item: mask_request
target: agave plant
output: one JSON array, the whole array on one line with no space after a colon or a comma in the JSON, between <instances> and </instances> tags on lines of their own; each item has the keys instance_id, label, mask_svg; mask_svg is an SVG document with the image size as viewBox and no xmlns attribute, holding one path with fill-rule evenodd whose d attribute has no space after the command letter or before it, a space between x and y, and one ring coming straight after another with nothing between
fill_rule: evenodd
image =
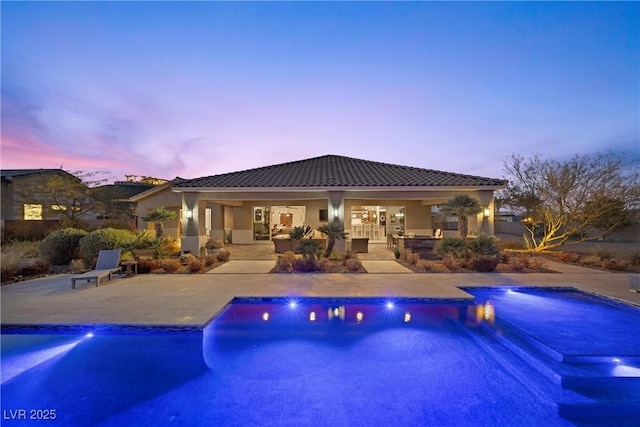
<instances>
[{"instance_id":1,"label":"agave plant","mask_svg":"<svg viewBox=\"0 0 640 427\"><path fill-rule=\"evenodd\" d=\"M289 234L291 239L300 241L306 237L311 231L311 227L309 226L295 226Z\"/></svg>"},{"instance_id":2,"label":"agave plant","mask_svg":"<svg viewBox=\"0 0 640 427\"><path fill-rule=\"evenodd\" d=\"M452 258L461 258L465 255L467 248L467 243L465 239L450 237L445 237L440 239L434 248L434 252L439 255L448 256Z\"/></svg>"},{"instance_id":3,"label":"agave plant","mask_svg":"<svg viewBox=\"0 0 640 427\"><path fill-rule=\"evenodd\" d=\"M500 250L497 239L493 236L481 235L476 238L469 240L468 245L471 252L474 256L481 257L493 257L497 256L500 252Z\"/></svg>"},{"instance_id":4,"label":"agave plant","mask_svg":"<svg viewBox=\"0 0 640 427\"><path fill-rule=\"evenodd\" d=\"M305 239L300 240L300 245L295 249L302 254L304 260L309 264L315 264L317 260L317 256L320 249L320 244L316 241L312 239Z\"/></svg>"}]
</instances>

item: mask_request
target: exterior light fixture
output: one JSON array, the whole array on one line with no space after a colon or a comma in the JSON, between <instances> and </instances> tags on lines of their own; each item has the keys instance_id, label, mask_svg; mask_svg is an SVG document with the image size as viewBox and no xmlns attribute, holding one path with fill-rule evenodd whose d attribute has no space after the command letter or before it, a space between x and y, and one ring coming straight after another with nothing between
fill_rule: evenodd
<instances>
[{"instance_id":1,"label":"exterior light fixture","mask_svg":"<svg viewBox=\"0 0 640 427\"><path fill-rule=\"evenodd\" d=\"M339 218L339 210L336 208L334 208L334 218L337 219Z\"/></svg>"},{"instance_id":2,"label":"exterior light fixture","mask_svg":"<svg viewBox=\"0 0 640 427\"><path fill-rule=\"evenodd\" d=\"M483 210L483 217L486 219L490 217L491 212L489 208L487 207L486 206Z\"/></svg>"},{"instance_id":3,"label":"exterior light fixture","mask_svg":"<svg viewBox=\"0 0 640 427\"><path fill-rule=\"evenodd\" d=\"M189 209L187 209L185 213L186 218L189 219L193 219L193 210Z\"/></svg>"}]
</instances>

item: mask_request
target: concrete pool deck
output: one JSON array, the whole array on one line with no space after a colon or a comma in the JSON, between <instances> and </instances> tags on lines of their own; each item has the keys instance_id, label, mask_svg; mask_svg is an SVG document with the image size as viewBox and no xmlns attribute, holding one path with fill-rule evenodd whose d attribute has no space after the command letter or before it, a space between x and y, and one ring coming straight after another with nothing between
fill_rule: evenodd
<instances>
[{"instance_id":1,"label":"concrete pool deck","mask_svg":"<svg viewBox=\"0 0 640 427\"><path fill-rule=\"evenodd\" d=\"M200 326L205 324L236 296L267 296L373 297L381 296L432 298L471 298L459 286L512 286L573 287L640 307L640 293L629 291L629 274L607 272L549 262L547 267L559 273L513 273L509 274L489 273L400 273L382 268L382 264L378 264L378 271L365 274L273 274L241 271L256 261L246 260L228 264L226 272L220 270L214 274L148 274L103 281L99 287L89 284L80 284L71 290L70 274L56 275L0 287L1 307L0 317L2 324L77 324L166 325Z\"/></svg>"}]
</instances>

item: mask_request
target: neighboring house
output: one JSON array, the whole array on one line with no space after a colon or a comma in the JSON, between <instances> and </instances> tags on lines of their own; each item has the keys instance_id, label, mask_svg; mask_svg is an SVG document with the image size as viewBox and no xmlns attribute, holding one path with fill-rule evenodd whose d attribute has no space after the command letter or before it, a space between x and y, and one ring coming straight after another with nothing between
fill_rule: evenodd
<instances>
[{"instance_id":1,"label":"neighboring house","mask_svg":"<svg viewBox=\"0 0 640 427\"><path fill-rule=\"evenodd\" d=\"M197 253L209 237L244 244L268 241L296 226L305 225L315 228L329 221L340 221L352 237L368 237L373 241L385 241L387 233L414 233L418 235L432 235L432 207L443 203L457 194L468 194L478 199L484 207L483 212L469 220L470 234L493 234L493 192L505 188L507 181L377 162L334 155L313 158L242 171L173 182L166 186L148 191L132 198L138 205L138 215L143 216L152 209L161 205L179 211L180 231L173 236L181 236L182 249ZM344 242L339 240L337 250L343 250ZM145 223L139 223L139 228L149 228Z\"/></svg>"},{"instance_id":2,"label":"neighboring house","mask_svg":"<svg viewBox=\"0 0 640 427\"><path fill-rule=\"evenodd\" d=\"M52 178L58 177L76 184L81 183L81 179L61 169L9 169L1 171L1 222L3 236L42 237L58 226L64 217L62 213L68 206L43 201L34 191ZM131 205L130 197L155 186L153 183L133 182L126 181L98 187L92 189L92 197L102 202L100 210L86 212L81 218L87 227L99 227L112 225L113 221L106 221L110 216L114 218L116 212L134 211L134 205L130 208L126 205Z\"/></svg>"}]
</instances>

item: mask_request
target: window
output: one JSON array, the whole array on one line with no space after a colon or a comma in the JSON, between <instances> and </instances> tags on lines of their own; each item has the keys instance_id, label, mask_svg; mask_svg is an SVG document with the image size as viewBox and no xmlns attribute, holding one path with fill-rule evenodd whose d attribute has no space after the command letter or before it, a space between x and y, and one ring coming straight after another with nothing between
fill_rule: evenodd
<instances>
[{"instance_id":1,"label":"window","mask_svg":"<svg viewBox=\"0 0 640 427\"><path fill-rule=\"evenodd\" d=\"M41 220L43 219L42 214L42 205L38 204L24 204L24 220Z\"/></svg>"},{"instance_id":2,"label":"window","mask_svg":"<svg viewBox=\"0 0 640 427\"><path fill-rule=\"evenodd\" d=\"M66 207L65 205L55 204L51 206L51 209L55 211L66 211Z\"/></svg>"},{"instance_id":3,"label":"window","mask_svg":"<svg viewBox=\"0 0 640 427\"><path fill-rule=\"evenodd\" d=\"M319 211L319 221L322 222L327 222L328 220L328 209L322 209L320 210Z\"/></svg>"}]
</instances>

